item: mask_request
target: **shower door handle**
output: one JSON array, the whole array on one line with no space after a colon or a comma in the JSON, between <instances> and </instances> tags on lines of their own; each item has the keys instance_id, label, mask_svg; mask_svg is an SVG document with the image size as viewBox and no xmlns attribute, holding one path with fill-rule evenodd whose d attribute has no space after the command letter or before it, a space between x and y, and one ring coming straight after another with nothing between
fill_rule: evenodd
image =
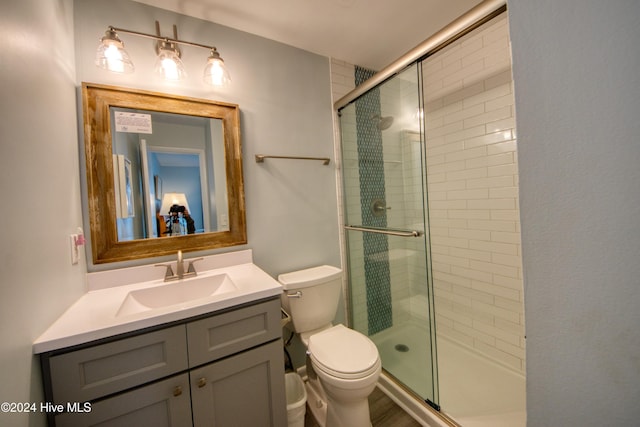
<instances>
[{"instance_id":1,"label":"shower door handle","mask_svg":"<svg viewBox=\"0 0 640 427\"><path fill-rule=\"evenodd\" d=\"M359 226L345 225L344 228L348 230L367 232L374 233L404 237L420 237L423 233L422 231L414 230L404 230L390 229L367 227Z\"/></svg>"}]
</instances>

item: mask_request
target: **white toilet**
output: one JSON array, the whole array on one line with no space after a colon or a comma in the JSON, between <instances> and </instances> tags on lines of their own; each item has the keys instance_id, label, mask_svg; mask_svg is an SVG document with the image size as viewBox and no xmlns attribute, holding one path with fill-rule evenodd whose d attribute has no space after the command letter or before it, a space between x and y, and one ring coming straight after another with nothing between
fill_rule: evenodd
<instances>
[{"instance_id":1,"label":"white toilet","mask_svg":"<svg viewBox=\"0 0 640 427\"><path fill-rule=\"evenodd\" d=\"M368 337L340 324L333 326L332 322L336 313L341 290L342 273L340 269L326 265L279 275L278 279L283 287L282 304L285 310L290 314L294 330L299 334L302 341L306 346L312 368L318 380L314 379L313 372L309 372L308 393L320 401L314 402L310 397L308 405L322 427L366 427L371 426L368 401L368 397L374 389L381 372L381 363L376 346Z\"/></svg>"}]
</instances>

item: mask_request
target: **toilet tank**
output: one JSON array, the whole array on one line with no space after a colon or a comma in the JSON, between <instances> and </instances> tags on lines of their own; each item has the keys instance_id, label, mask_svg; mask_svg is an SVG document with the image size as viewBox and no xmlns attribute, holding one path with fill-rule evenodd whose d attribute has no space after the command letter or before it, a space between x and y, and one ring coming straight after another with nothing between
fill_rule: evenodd
<instances>
[{"instance_id":1,"label":"toilet tank","mask_svg":"<svg viewBox=\"0 0 640 427\"><path fill-rule=\"evenodd\" d=\"M284 291L282 295L282 307L290 314L295 331L299 333L311 331L331 324L336 314L341 291L342 277L342 270L332 266L325 265L278 275L278 280L282 286Z\"/></svg>"}]
</instances>

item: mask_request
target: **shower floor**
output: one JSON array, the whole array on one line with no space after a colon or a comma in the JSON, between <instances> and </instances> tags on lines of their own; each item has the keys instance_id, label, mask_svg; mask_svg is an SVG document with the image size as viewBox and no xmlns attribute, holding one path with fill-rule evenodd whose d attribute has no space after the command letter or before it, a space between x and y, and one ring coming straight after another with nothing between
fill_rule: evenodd
<instances>
[{"instance_id":1,"label":"shower floor","mask_svg":"<svg viewBox=\"0 0 640 427\"><path fill-rule=\"evenodd\" d=\"M433 400L432 377L429 361L432 356L427 343L428 337L428 331L417 326L407 324L402 326L396 326L389 328L370 337L377 346L382 362L383 368L406 386L425 399Z\"/></svg>"},{"instance_id":2,"label":"shower floor","mask_svg":"<svg viewBox=\"0 0 640 427\"><path fill-rule=\"evenodd\" d=\"M437 341L438 349L439 402L442 411L464 427L526 427L525 390L525 382L524 378L446 339L442 338ZM371 337L378 347L383 363L383 368L419 395L428 397L432 395L431 386L432 382L430 368L426 362L431 357L426 340L427 332L425 328L410 323L393 327Z\"/></svg>"}]
</instances>

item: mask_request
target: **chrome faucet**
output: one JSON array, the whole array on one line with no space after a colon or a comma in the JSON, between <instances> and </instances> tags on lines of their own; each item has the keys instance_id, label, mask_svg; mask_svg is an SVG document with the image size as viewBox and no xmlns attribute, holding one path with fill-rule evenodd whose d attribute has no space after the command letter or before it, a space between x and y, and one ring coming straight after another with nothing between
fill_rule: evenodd
<instances>
[{"instance_id":1,"label":"chrome faucet","mask_svg":"<svg viewBox=\"0 0 640 427\"><path fill-rule=\"evenodd\" d=\"M166 267L166 270L164 280L166 282L183 279L184 278L198 276L194 266L194 263L203 259L204 258L198 258L194 259L186 260L189 264L186 272L185 273L183 255L181 250L178 250L177 255L176 270L176 274L173 273L172 267L170 263L158 264L154 265L160 267Z\"/></svg>"}]
</instances>

